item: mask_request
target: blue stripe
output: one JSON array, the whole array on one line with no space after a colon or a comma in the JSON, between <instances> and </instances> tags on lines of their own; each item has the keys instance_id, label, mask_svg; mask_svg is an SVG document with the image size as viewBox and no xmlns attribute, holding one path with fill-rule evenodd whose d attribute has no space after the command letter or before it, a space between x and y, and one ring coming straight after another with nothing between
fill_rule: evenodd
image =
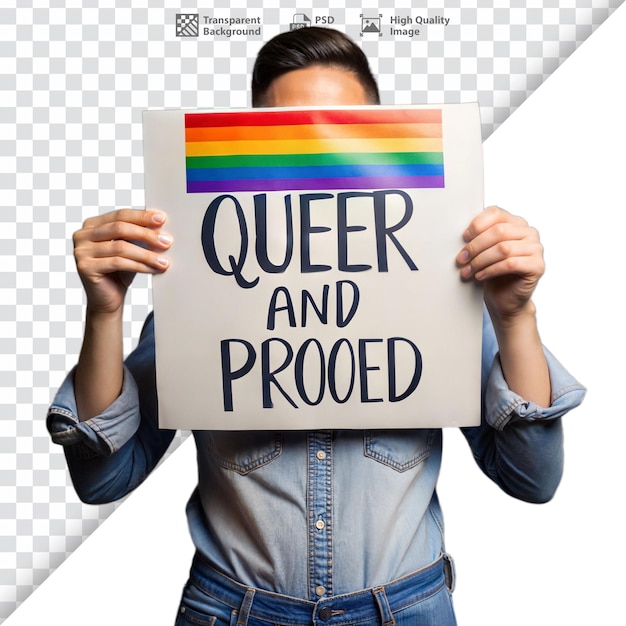
<instances>
[{"instance_id":1,"label":"blue stripe","mask_svg":"<svg viewBox=\"0 0 626 626\"><path fill-rule=\"evenodd\" d=\"M259 167L224 168L187 168L187 181L238 180L325 178L382 177L427 176L443 176L444 168L442 164L429 164L407 165L351 165L329 166Z\"/></svg>"}]
</instances>

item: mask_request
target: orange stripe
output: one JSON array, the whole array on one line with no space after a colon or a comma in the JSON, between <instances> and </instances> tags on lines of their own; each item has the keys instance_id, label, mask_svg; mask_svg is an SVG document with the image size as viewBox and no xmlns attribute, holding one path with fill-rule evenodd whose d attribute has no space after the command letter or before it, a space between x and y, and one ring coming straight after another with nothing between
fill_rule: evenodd
<instances>
[{"instance_id":1,"label":"orange stripe","mask_svg":"<svg viewBox=\"0 0 626 626\"><path fill-rule=\"evenodd\" d=\"M303 139L349 138L442 138L441 124L323 124L309 125L213 127L209 128L186 128L186 142L232 141L243 140Z\"/></svg>"}]
</instances>

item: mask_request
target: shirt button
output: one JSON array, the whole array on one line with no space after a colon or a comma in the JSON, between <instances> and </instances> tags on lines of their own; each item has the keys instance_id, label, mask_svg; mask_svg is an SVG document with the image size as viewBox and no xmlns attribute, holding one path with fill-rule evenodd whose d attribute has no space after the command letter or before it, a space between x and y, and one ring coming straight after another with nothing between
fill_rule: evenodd
<instances>
[{"instance_id":1,"label":"shirt button","mask_svg":"<svg viewBox=\"0 0 626 626\"><path fill-rule=\"evenodd\" d=\"M315 525L318 530L323 530L325 526L325 522L323 520L319 519L316 523Z\"/></svg>"},{"instance_id":2,"label":"shirt button","mask_svg":"<svg viewBox=\"0 0 626 626\"><path fill-rule=\"evenodd\" d=\"M318 460L325 460L327 456L326 452L323 450L319 450L316 454Z\"/></svg>"},{"instance_id":3,"label":"shirt button","mask_svg":"<svg viewBox=\"0 0 626 626\"><path fill-rule=\"evenodd\" d=\"M320 597L325 595L326 591L325 587L321 585L315 588L315 591L316 595Z\"/></svg>"}]
</instances>

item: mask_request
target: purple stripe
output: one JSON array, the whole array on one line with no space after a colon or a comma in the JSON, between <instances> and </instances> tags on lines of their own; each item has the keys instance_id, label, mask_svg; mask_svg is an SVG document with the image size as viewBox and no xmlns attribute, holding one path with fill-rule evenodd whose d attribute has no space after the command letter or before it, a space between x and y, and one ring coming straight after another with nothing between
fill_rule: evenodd
<instances>
[{"instance_id":1,"label":"purple stripe","mask_svg":"<svg viewBox=\"0 0 626 626\"><path fill-rule=\"evenodd\" d=\"M405 176L395 177L385 176L383 177L328 178L314 179L233 180L223 181L187 181L187 193L237 192L252 191L315 190L366 189L384 189L397 188L401 189L422 188L445 188L444 176Z\"/></svg>"}]
</instances>

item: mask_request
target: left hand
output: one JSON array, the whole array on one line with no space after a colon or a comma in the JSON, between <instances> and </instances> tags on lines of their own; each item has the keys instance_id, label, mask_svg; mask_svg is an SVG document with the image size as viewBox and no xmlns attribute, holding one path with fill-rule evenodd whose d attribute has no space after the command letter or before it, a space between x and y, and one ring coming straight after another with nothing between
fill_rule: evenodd
<instances>
[{"instance_id":1,"label":"left hand","mask_svg":"<svg viewBox=\"0 0 626 626\"><path fill-rule=\"evenodd\" d=\"M462 278L466 280L474 279L484 283L484 299L492 317L497 316L500 320L511 319L526 309L537 284L545 270L543 250L538 231L530 226L523 218L515 216L496 206L490 206L472 221L463 235L466 244L455 258L460 268Z\"/></svg>"}]
</instances>

